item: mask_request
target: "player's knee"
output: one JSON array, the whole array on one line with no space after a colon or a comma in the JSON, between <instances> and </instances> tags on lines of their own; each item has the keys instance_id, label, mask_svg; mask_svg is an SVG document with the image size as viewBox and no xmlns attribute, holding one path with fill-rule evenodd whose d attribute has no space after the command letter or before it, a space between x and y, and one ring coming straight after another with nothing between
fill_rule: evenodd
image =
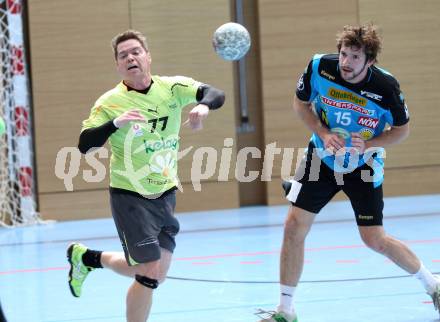
<instances>
[{"instance_id":1,"label":"player's knee","mask_svg":"<svg viewBox=\"0 0 440 322\"><path fill-rule=\"evenodd\" d=\"M367 247L379 253L384 254L386 251L386 247L387 243L386 242L386 238L378 237L374 235L365 235L363 236L362 237L363 241Z\"/></svg>"},{"instance_id":2,"label":"player's knee","mask_svg":"<svg viewBox=\"0 0 440 322\"><path fill-rule=\"evenodd\" d=\"M308 226L305 222L300 219L300 215L294 210L290 210L285 222L285 229L286 233L292 234L300 236L305 234L308 230Z\"/></svg>"},{"instance_id":3,"label":"player's knee","mask_svg":"<svg viewBox=\"0 0 440 322\"><path fill-rule=\"evenodd\" d=\"M168 269L163 267L161 267L161 269L159 271L157 275L157 279L160 285L161 284L164 282L165 282L167 275Z\"/></svg>"},{"instance_id":4,"label":"player's knee","mask_svg":"<svg viewBox=\"0 0 440 322\"><path fill-rule=\"evenodd\" d=\"M140 284L146 287L151 289L155 289L159 286L159 282L157 279L153 279L146 276L140 275L135 275L135 280Z\"/></svg>"},{"instance_id":5,"label":"player's knee","mask_svg":"<svg viewBox=\"0 0 440 322\"><path fill-rule=\"evenodd\" d=\"M159 275L158 279L158 283L161 284L166 280L166 274L162 274L160 275Z\"/></svg>"},{"instance_id":6,"label":"player's knee","mask_svg":"<svg viewBox=\"0 0 440 322\"><path fill-rule=\"evenodd\" d=\"M157 278L159 285L163 283L165 280L166 278L166 274L168 273L161 271L159 271L157 275Z\"/></svg>"},{"instance_id":7,"label":"player's knee","mask_svg":"<svg viewBox=\"0 0 440 322\"><path fill-rule=\"evenodd\" d=\"M285 233L289 234L293 234L298 228L298 221L295 216L291 215L290 215L286 218L284 228L285 229Z\"/></svg>"}]
</instances>

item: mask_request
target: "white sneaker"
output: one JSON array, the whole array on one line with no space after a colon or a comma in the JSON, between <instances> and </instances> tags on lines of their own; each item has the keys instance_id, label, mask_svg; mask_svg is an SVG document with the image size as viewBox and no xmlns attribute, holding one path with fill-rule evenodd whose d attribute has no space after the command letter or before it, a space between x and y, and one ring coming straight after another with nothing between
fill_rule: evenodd
<instances>
[{"instance_id":1,"label":"white sneaker","mask_svg":"<svg viewBox=\"0 0 440 322\"><path fill-rule=\"evenodd\" d=\"M438 282L434 291L430 296L432 297L434 307L439 313L440 316L440 276L437 276L436 274L435 278L436 278Z\"/></svg>"},{"instance_id":2,"label":"white sneaker","mask_svg":"<svg viewBox=\"0 0 440 322\"><path fill-rule=\"evenodd\" d=\"M298 319L295 313L293 315L283 312L269 311L265 311L259 308L255 314L261 318L263 319L258 322L298 322Z\"/></svg>"}]
</instances>

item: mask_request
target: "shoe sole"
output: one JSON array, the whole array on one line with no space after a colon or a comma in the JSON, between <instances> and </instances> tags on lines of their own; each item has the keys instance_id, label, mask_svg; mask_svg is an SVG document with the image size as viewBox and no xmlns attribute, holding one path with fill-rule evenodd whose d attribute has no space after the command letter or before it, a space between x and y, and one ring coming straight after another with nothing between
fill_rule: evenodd
<instances>
[{"instance_id":1,"label":"shoe sole","mask_svg":"<svg viewBox=\"0 0 440 322\"><path fill-rule=\"evenodd\" d=\"M434 303L435 310L439 312L439 317L440 315L440 307L439 298L438 296L435 298L433 298L433 305Z\"/></svg>"},{"instance_id":2,"label":"shoe sole","mask_svg":"<svg viewBox=\"0 0 440 322\"><path fill-rule=\"evenodd\" d=\"M69 277L68 280L69 290L70 288L71 293L74 297L78 297L80 296L76 295L70 283L72 279L72 272L73 268L72 259L72 255L73 249L75 244L73 243L71 244L70 244L67 250L67 258L70 265L70 268L68 276Z\"/></svg>"}]
</instances>

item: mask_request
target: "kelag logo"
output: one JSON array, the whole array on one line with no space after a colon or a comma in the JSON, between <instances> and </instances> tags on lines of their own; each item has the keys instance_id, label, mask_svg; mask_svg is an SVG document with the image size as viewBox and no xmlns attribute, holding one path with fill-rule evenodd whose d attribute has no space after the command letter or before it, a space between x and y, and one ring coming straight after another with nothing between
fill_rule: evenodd
<instances>
[{"instance_id":1,"label":"kelag logo","mask_svg":"<svg viewBox=\"0 0 440 322\"><path fill-rule=\"evenodd\" d=\"M170 138L160 140L159 142L158 140L150 141L144 140L145 152L149 153L157 151L164 149L170 149L177 150L177 148L179 140L177 137L168 137Z\"/></svg>"}]
</instances>

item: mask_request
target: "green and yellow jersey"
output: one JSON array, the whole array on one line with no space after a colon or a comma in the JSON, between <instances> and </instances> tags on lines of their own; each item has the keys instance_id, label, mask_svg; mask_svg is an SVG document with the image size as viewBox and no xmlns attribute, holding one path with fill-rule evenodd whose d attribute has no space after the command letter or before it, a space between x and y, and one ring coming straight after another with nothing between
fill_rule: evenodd
<instances>
[{"instance_id":1,"label":"green and yellow jersey","mask_svg":"<svg viewBox=\"0 0 440 322\"><path fill-rule=\"evenodd\" d=\"M98 99L92 109L89 118L83 121L82 130L98 127L132 109L138 109L145 118L147 122L132 122L113 133L108 140L111 148L110 173L110 187L133 191L145 195L151 195L160 193L170 189L177 184L177 155L179 148L179 134L181 122L181 111L184 106L196 102L197 91L201 83L190 78L179 76L172 77L152 76L153 82L148 92L144 94L134 90L130 90L121 82L113 89L107 92Z\"/></svg>"}]
</instances>

